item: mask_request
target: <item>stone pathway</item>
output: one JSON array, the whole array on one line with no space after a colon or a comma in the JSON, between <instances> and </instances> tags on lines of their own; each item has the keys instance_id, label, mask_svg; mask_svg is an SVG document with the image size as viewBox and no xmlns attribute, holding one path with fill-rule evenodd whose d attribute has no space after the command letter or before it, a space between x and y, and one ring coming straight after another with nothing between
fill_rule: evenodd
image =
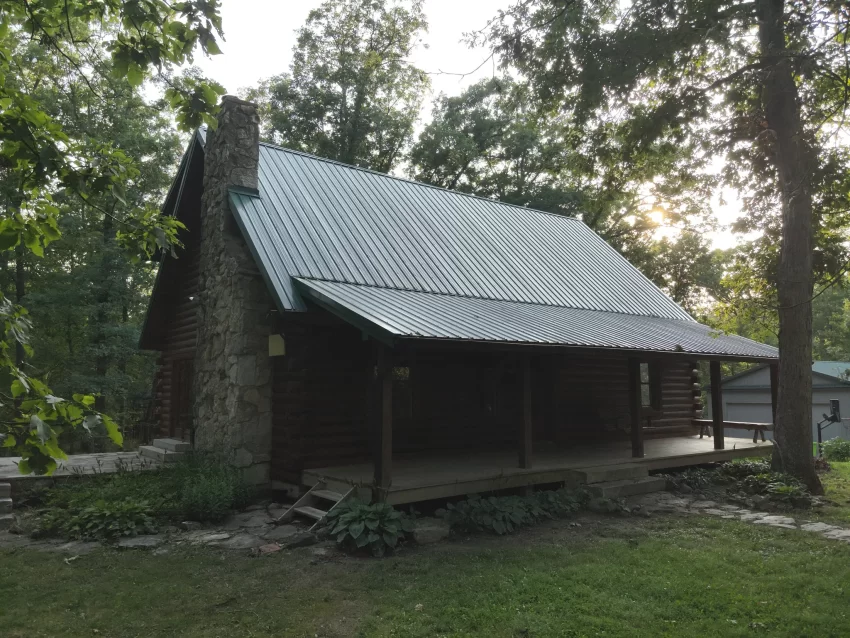
<instances>
[{"instance_id":1,"label":"stone pathway","mask_svg":"<svg viewBox=\"0 0 850 638\"><path fill-rule=\"evenodd\" d=\"M735 505L723 504L696 496L663 492L657 492L626 499L627 507L636 508L638 513L672 513L688 515L701 515L716 516L721 518L738 520L756 525L765 525L778 528L798 530L818 534L828 539L842 541L850 543L850 529L824 523L800 520L781 514L752 510Z\"/></svg>"}]
</instances>

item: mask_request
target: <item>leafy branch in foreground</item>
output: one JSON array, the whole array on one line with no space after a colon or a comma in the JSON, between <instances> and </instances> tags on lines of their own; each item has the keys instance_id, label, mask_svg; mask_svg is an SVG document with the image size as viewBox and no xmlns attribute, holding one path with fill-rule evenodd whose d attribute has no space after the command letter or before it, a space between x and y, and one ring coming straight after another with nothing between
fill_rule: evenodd
<instances>
[{"instance_id":1,"label":"leafy branch in foreground","mask_svg":"<svg viewBox=\"0 0 850 638\"><path fill-rule=\"evenodd\" d=\"M177 244L181 223L162 215L153 205L128 205L126 194L140 174L134 160L109 140L73 126L74 117L110 100L116 86L138 89L146 79L166 85L166 97L182 129L190 130L204 123L214 127L218 98L224 91L220 85L193 74L174 79L171 70L192 62L196 50L211 56L220 53L217 41L222 35L219 0L192 0L185 2L102 0L12 0L3 3L0 27L0 251L25 250L40 258L49 244L60 239L61 220L66 214L68 200L78 199L116 222L116 239L128 249L148 257ZM0 295L0 312L4 326L0 344L0 376L8 377L9 391L3 399L0 433L3 445L21 456L21 472L50 473L64 456L57 439L63 428L104 428L111 439L120 445L121 436L113 420L93 409L94 397L75 393L72 399L56 398L44 381L25 372L24 358L31 355L27 310ZM50 95L67 95L72 107L68 112L54 108Z\"/></svg>"}]
</instances>

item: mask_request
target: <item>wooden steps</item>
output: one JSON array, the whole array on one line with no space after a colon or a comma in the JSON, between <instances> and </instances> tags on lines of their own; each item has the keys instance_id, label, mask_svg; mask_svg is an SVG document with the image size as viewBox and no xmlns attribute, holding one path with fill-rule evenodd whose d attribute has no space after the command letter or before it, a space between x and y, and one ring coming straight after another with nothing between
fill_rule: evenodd
<instances>
[{"instance_id":1,"label":"wooden steps","mask_svg":"<svg viewBox=\"0 0 850 638\"><path fill-rule=\"evenodd\" d=\"M329 512L350 496L356 488L342 484L329 486L326 481L320 480L303 495L282 515L276 520L278 524L291 520L297 516L313 521L311 530L318 526Z\"/></svg>"},{"instance_id":2,"label":"wooden steps","mask_svg":"<svg viewBox=\"0 0 850 638\"><path fill-rule=\"evenodd\" d=\"M11 496L11 483L0 483L0 530L8 529L14 522L14 517L12 513L13 503Z\"/></svg>"}]
</instances>

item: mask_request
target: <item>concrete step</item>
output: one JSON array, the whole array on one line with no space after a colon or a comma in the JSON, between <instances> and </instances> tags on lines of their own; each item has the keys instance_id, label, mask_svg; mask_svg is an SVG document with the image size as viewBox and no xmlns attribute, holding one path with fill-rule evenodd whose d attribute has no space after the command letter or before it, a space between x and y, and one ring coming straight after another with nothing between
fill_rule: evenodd
<instances>
[{"instance_id":1,"label":"concrete step","mask_svg":"<svg viewBox=\"0 0 850 638\"><path fill-rule=\"evenodd\" d=\"M183 453L187 452L191 450L191 444L181 440L170 438L159 438L153 440L152 446L158 448L168 451L168 452Z\"/></svg>"},{"instance_id":2,"label":"concrete step","mask_svg":"<svg viewBox=\"0 0 850 638\"><path fill-rule=\"evenodd\" d=\"M13 505L12 498L0 498L0 514L6 514L11 513Z\"/></svg>"},{"instance_id":3,"label":"concrete step","mask_svg":"<svg viewBox=\"0 0 850 638\"><path fill-rule=\"evenodd\" d=\"M665 490L666 484L666 479L659 477L648 477L633 479L626 479L596 483L588 486L589 492L595 496L606 498L620 498Z\"/></svg>"},{"instance_id":4,"label":"concrete step","mask_svg":"<svg viewBox=\"0 0 850 638\"><path fill-rule=\"evenodd\" d=\"M0 515L0 530L5 530L9 529L14 522L14 515L10 513L8 514L4 514Z\"/></svg>"},{"instance_id":5,"label":"concrete step","mask_svg":"<svg viewBox=\"0 0 850 638\"><path fill-rule=\"evenodd\" d=\"M141 456L146 458L164 463L177 462L184 454L180 452L170 452L161 448L152 446L139 446L139 452Z\"/></svg>"},{"instance_id":6,"label":"concrete step","mask_svg":"<svg viewBox=\"0 0 850 638\"><path fill-rule=\"evenodd\" d=\"M0 498L11 498L11 483L0 483Z\"/></svg>"},{"instance_id":7,"label":"concrete step","mask_svg":"<svg viewBox=\"0 0 850 638\"><path fill-rule=\"evenodd\" d=\"M640 464L632 463L626 463L615 465L601 466L579 469L575 471L584 478L584 483L591 484L630 479L636 479L643 478L648 476L648 471L646 467Z\"/></svg>"}]
</instances>

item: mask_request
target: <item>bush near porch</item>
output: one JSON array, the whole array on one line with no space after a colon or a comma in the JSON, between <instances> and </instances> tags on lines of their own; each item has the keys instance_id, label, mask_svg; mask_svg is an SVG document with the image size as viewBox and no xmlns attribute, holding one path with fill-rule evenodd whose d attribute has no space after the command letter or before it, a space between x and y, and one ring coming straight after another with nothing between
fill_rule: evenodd
<instances>
[{"instance_id":1,"label":"bush near porch","mask_svg":"<svg viewBox=\"0 0 850 638\"><path fill-rule=\"evenodd\" d=\"M37 508L28 525L34 535L52 535L78 539L111 539L155 532L158 524L183 520L204 521L219 521L233 510L247 506L252 492L242 481L237 470L211 457L193 454L169 465L143 471L121 470L117 473L78 477L51 488L40 495L41 507Z\"/></svg>"}]
</instances>

